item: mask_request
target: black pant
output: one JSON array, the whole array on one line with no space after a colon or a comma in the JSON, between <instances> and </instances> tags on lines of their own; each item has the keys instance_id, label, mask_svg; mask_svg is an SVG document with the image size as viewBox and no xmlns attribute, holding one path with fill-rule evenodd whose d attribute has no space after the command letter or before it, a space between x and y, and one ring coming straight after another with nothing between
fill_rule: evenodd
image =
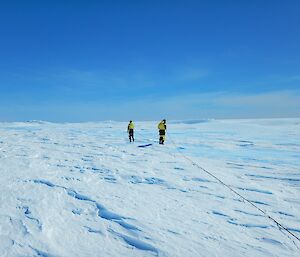
<instances>
[{"instance_id":1,"label":"black pant","mask_svg":"<svg viewBox=\"0 0 300 257\"><path fill-rule=\"evenodd\" d=\"M133 129L129 129L128 134L129 132L129 138L130 142L133 141L134 143L134 130Z\"/></svg>"},{"instance_id":2,"label":"black pant","mask_svg":"<svg viewBox=\"0 0 300 257\"><path fill-rule=\"evenodd\" d=\"M160 134L159 140L159 144L164 144L165 136L165 130L159 130L159 136Z\"/></svg>"}]
</instances>

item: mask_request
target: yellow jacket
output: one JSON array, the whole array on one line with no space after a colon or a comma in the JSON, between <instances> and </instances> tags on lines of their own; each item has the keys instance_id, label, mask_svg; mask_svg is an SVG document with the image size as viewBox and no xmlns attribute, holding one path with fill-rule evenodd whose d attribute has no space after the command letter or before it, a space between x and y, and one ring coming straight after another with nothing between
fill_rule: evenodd
<instances>
[{"instance_id":1,"label":"yellow jacket","mask_svg":"<svg viewBox=\"0 0 300 257\"><path fill-rule=\"evenodd\" d=\"M132 122L128 124L128 131L130 129L134 129L134 123Z\"/></svg>"},{"instance_id":2,"label":"yellow jacket","mask_svg":"<svg viewBox=\"0 0 300 257\"><path fill-rule=\"evenodd\" d=\"M166 130L166 125L162 120L158 125L158 129L161 130Z\"/></svg>"}]
</instances>

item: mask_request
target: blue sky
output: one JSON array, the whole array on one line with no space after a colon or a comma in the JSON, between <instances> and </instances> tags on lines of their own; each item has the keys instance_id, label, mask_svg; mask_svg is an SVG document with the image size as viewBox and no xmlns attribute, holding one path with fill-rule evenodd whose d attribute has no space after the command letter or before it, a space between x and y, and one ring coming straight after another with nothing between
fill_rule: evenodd
<instances>
[{"instance_id":1,"label":"blue sky","mask_svg":"<svg viewBox=\"0 0 300 257\"><path fill-rule=\"evenodd\" d=\"M300 117L300 1L252 0L169 1L165 0L117 1L60 1L2 0L0 4L0 121L46 120L55 121L137 120L178 119L229 118Z\"/></svg>"}]
</instances>

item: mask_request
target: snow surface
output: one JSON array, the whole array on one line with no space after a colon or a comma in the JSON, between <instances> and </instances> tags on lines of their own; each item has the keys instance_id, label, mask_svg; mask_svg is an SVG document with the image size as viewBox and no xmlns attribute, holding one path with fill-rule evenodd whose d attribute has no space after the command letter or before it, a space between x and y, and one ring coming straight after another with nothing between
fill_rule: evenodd
<instances>
[{"instance_id":1,"label":"snow surface","mask_svg":"<svg viewBox=\"0 0 300 257\"><path fill-rule=\"evenodd\" d=\"M300 237L300 119L276 119L270 120L201 120L169 122L166 145L158 145L156 122L136 122L136 142L129 144L126 132L127 123L111 122L72 124L56 124L44 122L0 123L0 256L73 256L168 256L172 257L219 256L300 256L300 242L280 229L269 219L189 161L186 156L212 173ZM143 144L153 144L149 147L138 148Z\"/></svg>"}]
</instances>

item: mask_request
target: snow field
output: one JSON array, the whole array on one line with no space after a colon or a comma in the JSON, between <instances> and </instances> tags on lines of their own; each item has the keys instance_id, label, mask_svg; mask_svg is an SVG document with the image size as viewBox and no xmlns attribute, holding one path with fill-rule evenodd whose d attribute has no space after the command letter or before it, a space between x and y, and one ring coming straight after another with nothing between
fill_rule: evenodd
<instances>
[{"instance_id":1,"label":"snow field","mask_svg":"<svg viewBox=\"0 0 300 257\"><path fill-rule=\"evenodd\" d=\"M169 122L166 146L159 145L156 124L152 122L136 122L135 144L128 143L126 131L127 123L115 122L72 124L55 124L44 122L0 123L0 252L0 256L191 256L299 256L299 244L255 209L183 157L186 156L215 175L291 230L295 235L300 236L300 202L299 198L300 184L300 119L295 119L269 120L238 120L179 122ZM138 144L154 144L146 148L137 148Z\"/></svg>"}]
</instances>

